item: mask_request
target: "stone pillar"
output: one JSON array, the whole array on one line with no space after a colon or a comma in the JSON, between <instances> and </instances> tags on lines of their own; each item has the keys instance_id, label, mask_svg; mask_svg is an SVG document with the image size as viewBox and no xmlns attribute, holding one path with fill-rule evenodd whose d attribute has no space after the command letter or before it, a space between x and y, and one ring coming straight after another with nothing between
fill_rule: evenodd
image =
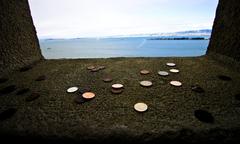
<instances>
[{"instance_id":1,"label":"stone pillar","mask_svg":"<svg viewBox=\"0 0 240 144\"><path fill-rule=\"evenodd\" d=\"M207 53L208 55L212 55L216 57L219 57L215 55L222 55L226 58L222 58L224 59L231 58L236 61L240 62L240 1L238 0L219 0L219 4L217 9L216 16L214 23L213 30L210 42Z\"/></svg>"},{"instance_id":2,"label":"stone pillar","mask_svg":"<svg viewBox=\"0 0 240 144\"><path fill-rule=\"evenodd\" d=\"M40 48L38 39L36 35L36 31L33 22L28 2L27 0L0 0L0 74L31 64L35 62L43 59Z\"/></svg>"}]
</instances>

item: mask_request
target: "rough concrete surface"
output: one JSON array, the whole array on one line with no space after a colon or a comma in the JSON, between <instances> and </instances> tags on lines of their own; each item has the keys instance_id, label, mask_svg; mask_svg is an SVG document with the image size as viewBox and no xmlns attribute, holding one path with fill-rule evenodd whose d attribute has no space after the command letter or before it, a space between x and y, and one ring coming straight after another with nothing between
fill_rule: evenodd
<instances>
[{"instance_id":1,"label":"rough concrete surface","mask_svg":"<svg viewBox=\"0 0 240 144\"><path fill-rule=\"evenodd\" d=\"M0 73L7 72L33 63L42 59L43 59L40 49L35 29L30 12L29 6L27 0L0 0Z\"/></svg>"},{"instance_id":2,"label":"rough concrete surface","mask_svg":"<svg viewBox=\"0 0 240 144\"><path fill-rule=\"evenodd\" d=\"M208 57L201 57L197 58L127 58L105 59L75 60L52 60L44 61L36 65L30 70L23 72L16 71L0 77L9 78L9 80L0 84L0 90L10 85L16 85L16 90L8 94L6 93L0 96L0 113L9 108L13 108L17 109L16 113L11 116L7 119L0 121L0 133L2 137L11 141L9 137L16 136L14 140L18 139L37 142L38 141L62 143L69 142L88 142L90 141L99 142L171 142L200 143L208 141L221 143L235 141L239 141L240 111L240 101L235 98L240 92L239 88L240 82L240 74L228 67L224 67L214 60ZM78 94L70 94L66 93L67 88L72 86L90 87L92 91L96 93L96 97L90 101L80 105L74 102L74 97ZM165 64L167 62L175 62L180 70L180 74L171 74L167 77L161 77L156 73L160 70L170 70ZM208 111L214 118L214 123L206 123L202 122L194 116L194 112L198 109ZM120 83L124 84L124 92L118 96L111 93L111 84ZM138 113L133 108L134 104L138 102L145 102L149 107L148 111L144 113ZM105 65L106 69L96 72L91 72L87 70L87 66L93 65ZM151 80L153 84L152 88L147 88L141 87L139 83L142 80ZM196 93L191 90L191 86L197 84L204 89L206 93ZM178 80L183 83L183 87L173 87L168 83L172 80ZM25 101L32 92L39 93L40 97L32 101ZM111 83L103 83L102 78L107 75L112 76L113 80ZM31 91L21 95L15 95L21 88L29 88ZM143 69L151 70L151 74L144 76L139 73ZM219 79L219 75L227 76L231 78L226 81ZM35 81L40 75L45 75L46 79L42 81Z\"/></svg>"},{"instance_id":3,"label":"rough concrete surface","mask_svg":"<svg viewBox=\"0 0 240 144\"><path fill-rule=\"evenodd\" d=\"M219 0L219 2L217 10L213 28L211 39L208 49L208 54L213 53L221 54L232 58L238 61L240 61L240 44L239 40L240 36L240 26L239 28L240 22L240 8L239 10L240 5L240 1L238 0Z\"/></svg>"}]
</instances>

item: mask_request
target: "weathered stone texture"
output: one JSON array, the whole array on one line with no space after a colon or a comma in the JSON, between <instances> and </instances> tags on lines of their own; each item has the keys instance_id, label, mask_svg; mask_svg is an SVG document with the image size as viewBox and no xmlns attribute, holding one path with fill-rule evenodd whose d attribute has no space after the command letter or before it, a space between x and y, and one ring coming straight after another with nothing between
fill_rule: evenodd
<instances>
[{"instance_id":1,"label":"weathered stone texture","mask_svg":"<svg viewBox=\"0 0 240 144\"><path fill-rule=\"evenodd\" d=\"M213 28L213 31L210 43L208 49L208 54L212 54L216 53L224 55L232 58L238 61L240 61L240 1L238 0L220 0L219 3L217 10L216 16Z\"/></svg>"},{"instance_id":2,"label":"weathered stone texture","mask_svg":"<svg viewBox=\"0 0 240 144\"><path fill-rule=\"evenodd\" d=\"M43 59L39 46L39 43L36 35L36 31L33 23L28 2L27 0L0 0L0 74L8 71L16 69Z\"/></svg>"}]
</instances>

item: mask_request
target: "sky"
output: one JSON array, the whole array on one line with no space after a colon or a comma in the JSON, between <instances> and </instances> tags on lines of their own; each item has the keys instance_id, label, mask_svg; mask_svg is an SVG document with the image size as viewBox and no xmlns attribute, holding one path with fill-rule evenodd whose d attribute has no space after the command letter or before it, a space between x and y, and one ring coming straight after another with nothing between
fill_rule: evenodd
<instances>
[{"instance_id":1,"label":"sky","mask_svg":"<svg viewBox=\"0 0 240 144\"><path fill-rule=\"evenodd\" d=\"M29 0L29 2L34 23L39 38L66 38L89 37L99 37L119 35L144 34L174 32L189 30L208 29L212 28L213 23L218 0Z\"/></svg>"}]
</instances>

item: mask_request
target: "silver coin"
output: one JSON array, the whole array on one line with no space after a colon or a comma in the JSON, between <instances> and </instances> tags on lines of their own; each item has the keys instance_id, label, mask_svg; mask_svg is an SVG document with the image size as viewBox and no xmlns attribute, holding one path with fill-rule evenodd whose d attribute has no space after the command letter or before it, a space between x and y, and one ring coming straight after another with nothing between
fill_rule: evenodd
<instances>
[{"instance_id":1,"label":"silver coin","mask_svg":"<svg viewBox=\"0 0 240 144\"><path fill-rule=\"evenodd\" d=\"M174 86L178 87L182 86L182 83L178 81L171 81L170 84Z\"/></svg>"},{"instance_id":2,"label":"silver coin","mask_svg":"<svg viewBox=\"0 0 240 144\"><path fill-rule=\"evenodd\" d=\"M114 84L113 83L112 88L116 89L120 89L124 87L123 86L122 84Z\"/></svg>"},{"instance_id":3,"label":"silver coin","mask_svg":"<svg viewBox=\"0 0 240 144\"><path fill-rule=\"evenodd\" d=\"M134 105L134 109L139 112L143 112L147 111L148 108L147 104L143 103L137 103Z\"/></svg>"},{"instance_id":4,"label":"silver coin","mask_svg":"<svg viewBox=\"0 0 240 144\"><path fill-rule=\"evenodd\" d=\"M181 72L177 69L170 69L170 72L174 73L178 73Z\"/></svg>"},{"instance_id":5,"label":"silver coin","mask_svg":"<svg viewBox=\"0 0 240 144\"><path fill-rule=\"evenodd\" d=\"M139 72L143 75L146 75L150 73L150 71L146 70L142 70Z\"/></svg>"},{"instance_id":6,"label":"silver coin","mask_svg":"<svg viewBox=\"0 0 240 144\"><path fill-rule=\"evenodd\" d=\"M166 63L167 66L172 67L176 66L176 64L174 63Z\"/></svg>"},{"instance_id":7,"label":"silver coin","mask_svg":"<svg viewBox=\"0 0 240 144\"><path fill-rule=\"evenodd\" d=\"M78 87L71 87L67 89L68 94L69 93L73 93L77 91L78 91Z\"/></svg>"},{"instance_id":8,"label":"silver coin","mask_svg":"<svg viewBox=\"0 0 240 144\"><path fill-rule=\"evenodd\" d=\"M157 73L161 76L168 76L170 74L168 72L164 71L160 71Z\"/></svg>"},{"instance_id":9,"label":"silver coin","mask_svg":"<svg viewBox=\"0 0 240 144\"><path fill-rule=\"evenodd\" d=\"M141 81L140 84L141 85L145 87L149 87L152 86L152 82L150 81Z\"/></svg>"}]
</instances>

